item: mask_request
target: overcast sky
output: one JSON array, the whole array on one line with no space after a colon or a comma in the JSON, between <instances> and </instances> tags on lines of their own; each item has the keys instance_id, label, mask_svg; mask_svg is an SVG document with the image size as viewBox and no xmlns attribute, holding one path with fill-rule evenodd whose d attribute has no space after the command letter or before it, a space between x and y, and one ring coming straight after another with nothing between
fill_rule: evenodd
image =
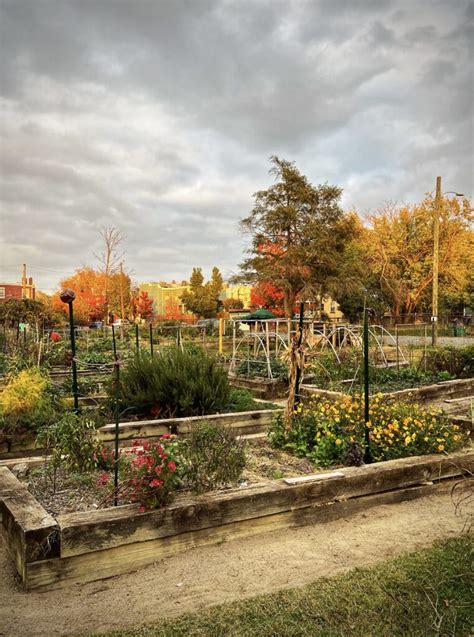
<instances>
[{"instance_id":1,"label":"overcast sky","mask_svg":"<svg viewBox=\"0 0 474 637\"><path fill-rule=\"evenodd\" d=\"M94 265L94 252L99 251L98 227L113 224L125 234L125 261L137 281L187 278L193 266L202 266L207 274L215 263L227 276L236 271L244 244L237 222L252 209L252 193L271 184L268 158L272 153L293 161L314 184L328 182L344 188L343 206L363 212L376 209L386 201L415 202L434 189L436 175L443 175L443 189L473 194L473 2L468 0L168 0L0 0L1 118L0 123L1 281L18 279L24 261L40 287L51 292L61 278L83 264Z\"/></svg>"}]
</instances>

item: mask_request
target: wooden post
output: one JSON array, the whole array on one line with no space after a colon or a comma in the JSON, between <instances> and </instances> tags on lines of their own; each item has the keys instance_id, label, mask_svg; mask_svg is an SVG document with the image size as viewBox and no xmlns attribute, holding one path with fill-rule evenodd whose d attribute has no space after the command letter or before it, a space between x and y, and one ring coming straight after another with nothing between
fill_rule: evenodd
<instances>
[{"instance_id":1,"label":"wooden post","mask_svg":"<svg viewBox=\"0 0 474 637\"><path fill-rule=\"evenodd\" d=\"M219 318L219 344L218 346L219 350L219 354L223 354L223 338L224 324L224 320L223 318Z\"/></svg>"},{"instance_id":2,"label":"wooden post","mask_svg":"<svg viewBox=\"0 0 474 637\"><path fill-rule=\"evenodd\" d=\"M395 325L396 349L396 355L397 373L397 377L399 377L400 370L399 351L399 340L398 327L399 326Z\"/></svg>"},{"instance_id":3,"label":"wooden post","mask_svg":"<svg viewBox=\"0 0 474 637\"><path fill-rule=\"evenodd\" d=\"M268 368L269 378L272 378L272 374L270 360L270 345L269 326L269 322L267 319L265 322L265 332L266 342L267 362Z\"/></svg>"},{"instance_id":4,"label":"wooden post","mask_svg":"<svg viewBox=\"0 0 474 637\"><path fill-rule=\"evenodd\" d=\"M441 177L438 176L436 183L436 192L434 208L433 231L433 272L432 295L432 314L431 318L432 324L432 346L436 348L437 342L437 336L438 330L437 326L438 316L438 284L439 262L439 227L441 207Z\"/></svg>"},{"instance_id":5,"label":"wooden post","mask_svg":"<svg viewBox=\"0 0 474 637\"><path fill-rule=\"evenodd\" d=\"M125 311L124 306L123 283L123 264L121 261L120 266L120 291L121 313L121 338L123 341L124 335L124 325Z\"/></svg>"}]
</instances>

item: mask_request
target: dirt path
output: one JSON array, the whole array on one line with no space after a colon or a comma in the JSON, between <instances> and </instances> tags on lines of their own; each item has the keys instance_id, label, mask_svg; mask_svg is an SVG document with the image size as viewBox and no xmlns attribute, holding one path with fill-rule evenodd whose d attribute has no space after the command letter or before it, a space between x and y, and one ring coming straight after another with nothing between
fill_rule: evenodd
<instances>
[{"instance_id":1,"label":"dirt path","mask_svg":"<svg viewBox=\"0 0 474 637\"><path fill-rule=\"evenodd\" d=\"M464 523L455 513L449 493L439 493L422 499L394 505L381 506L350 518L319 525L278 532L212 547L197 548L185 554L173 557L140 571L107 580L45 593L26 593L22 591L5 552L4 546L0 544L0 635L20 637L78 634L88 635L96 631L137 625L213 605L280 589L304 585L321 576L333 575L358 566L366 566L395 555L431 544L435 539L459 535Z\"/></svg>"}]
</instances>

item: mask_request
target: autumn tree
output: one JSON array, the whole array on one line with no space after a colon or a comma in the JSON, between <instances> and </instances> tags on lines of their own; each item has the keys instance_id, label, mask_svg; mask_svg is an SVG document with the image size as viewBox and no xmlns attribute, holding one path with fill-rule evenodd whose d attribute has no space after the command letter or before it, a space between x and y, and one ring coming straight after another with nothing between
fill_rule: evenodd
<instances>
[{"instance_id":1,"label":"autumn tree","mask_svg":"<svg viewBox=\"0 0 474 637\"><path fill-rule=\"evenodd\" d=\"M154 314L153 301L149 296L146 291L141 291L138 296L134 299L133 303L134 305L135 315L142 319L147 320L151 320Z\"/></svg>"},{"instance_id":2,"label":"autumn tree","mask_svg":"<svg viewBox=\"0 0 474 637\"><path fill-rule=\"evenodd\" d=\"M388 206L369 218L371 226L363 241L363 250L366 254L365 263L370 277L376 277L378 290L395 316L399 316L430 309L433 278L433 218L436 204L430 195L421 204L400 207ZM471 226L473 217L470 202L466 200L443 198L440 213L439 252L439 284L441 300L454 296L460 297L473 285L474 268L474 234Z\"/></svg>"},{"instance_id":3,"label":"autumn tree","mask_svg":"<svg viewBox=\"0 0 474 637\"><path fill-rule=\"evenodd\" d=\"M315 187L297 169L293 163L272 155L270 173L277 181L266 190L259 191L254 195L255 203L250 215L242 220L241 227L250 237L249 257L241 264L240 280L255 283L263 282L271 283L283 292L284 311L287 317L292 317L298 295L313 297L332 292L337 288L345 251L352 229L351 218L344 214L340 206L341 188L325 184Z\"/></svg>"},{"instance_id":4,"label":"autumn tree","mask_svg":"<svg viewBox=\"0 0 474 637\"><path fill-rule=\"evenodd\" d=\"M266 281L260 281L252 288L250 298L250 304L252 309L264 308L271 310L274 314L278 316L282 314L284 310L284 293L282 289L278 289L273 283Z\"/></svg>"},{"instance_id":5,"label":"autumn tree","mask_svg":"<svg viewBox=\"0 0 474 637\"><path fill-rule=\"evenodd\" d=\"M74 275L62 280L60 284L61 289L70 288L76 293L76 298L74 302L74 311L75 319L79 322L87 322L95 320L102 320L105 316L105 296L106 282L104 273L95 270L89 267L84 267L76 270ZM66 312L68 307L60 301L59 292L53 298L54 307Z\"/></svg>"},{"instance_id":6,"label":"autumn tree","mask_svg":"<svg viewBox=\"0 0 474 637\"><path fill-rule=\"evenodd\" d=\"M204 278L201 268L193 268L189 284L190 290L184 292L181 298L188 311L203 318L212 318L216 316L221 306L219 298L223 286L223 282L221 274L218 268L214 266L210 281L204 284Z\"/></svg>"},{"instance_id":7,"label":"autumn tree","mask_svg":"<svg viewBox=\"0 0 474 637\"><path fill-rule=\"evenodd\" d=\"M133 296L132 283L130 275L124 271L119 270L110 276L108 288L109 292L109 311L114 314L122 317L122 298L123 300L123 318L126 318L131 315L133 310L132 306Z\"/></svg>"}]
</instances>

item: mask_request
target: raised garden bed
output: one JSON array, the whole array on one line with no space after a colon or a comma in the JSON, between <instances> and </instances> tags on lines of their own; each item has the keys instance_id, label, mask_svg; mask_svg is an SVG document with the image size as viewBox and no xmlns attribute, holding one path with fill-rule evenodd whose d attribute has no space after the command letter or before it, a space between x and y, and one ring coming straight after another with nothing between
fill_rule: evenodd
<instances>
[{"instance_id":1,"label":"raised garden bed","mask_svg":"<svg viewBox=\"0 0 474 637\"><path fill-rule=\"evenodd\" d=\"M229 375L229 379L230 383L233 387L243 389L248 389L255 397L266 400L280 397L284 397L287 391L288 385L287 381L283 379L248 378L240 376Z\"/></svg>"},{"instance_id":2,"label":"raised garden bed","mask_svg":"<svg viewBox=\"0 0 474 637\"><path fill-rule=\"evenodd\" d=\"M44 589L102 579L141 568L162 558L202 545L208 545L290 527L327 521L352 514L371 506L396 502L429 494L446 480L474 471L474 452L466 451L443 456L412 457L355 468L345 468L329 474L320 474L287 484L281 480L200 496L182 496L166 508L140 513L135 505L51 517L7 467L0 467L0 495L1 531L26 589Z\"/></svg>"},{"instance_id":3,"label":"raised garden bed","mask_svg":"<svg viewBox=\"0 0 474 637\"><path fill-rule=\"evenodd\" d=\"M407 400L424 404L459 398L463 398L471 396L474 398L474 378L456 379L447 381L443 381L430 385L401 390L382 393L382 397L393 399L406 401ZM325 399L331 399L343 397L344 392L322 389L310 384L304 384L301 386L303 395L310 396L318 396Z\"/></svg>"},{"instance_id":4,"label":"raised garden bed","mask_svg":"<svg viewBox=\"0 0 474 637\"><path fill-rule=\"evenodd\" d=\"M120 445L125 446L131 443L134 438L145 438L154 439L166 433L174 433L180 435L186 435L195 422L215 422L231 428L236 435L249 435L266 431L271 421L273 415L282 410L274 409L264 409L262 410L180 418L122 422L119 426ZM34 439L27 437L8 446L7 442L0 442L0 459L17 458L34 454L38 454L41 450L35 447ZM115 437L115 424L108 424L98 429L99 436L105 444L113 444Z\"/></svg>"}]
</instances>

